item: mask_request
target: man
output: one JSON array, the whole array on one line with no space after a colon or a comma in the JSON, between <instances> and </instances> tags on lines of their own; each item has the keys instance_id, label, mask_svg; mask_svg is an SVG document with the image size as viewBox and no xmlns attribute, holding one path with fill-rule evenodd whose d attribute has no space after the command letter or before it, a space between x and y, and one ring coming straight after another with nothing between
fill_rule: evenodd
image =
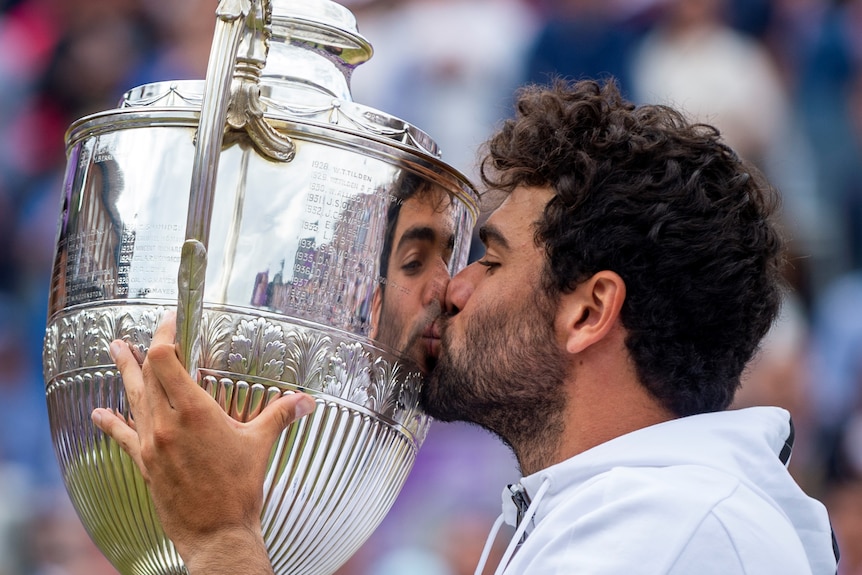
<instances>
[{"instance_id":1,"label":"man","mask_svg":"<svg viewBox=\"0 0 862 575\"><path fill-rule=\"evenodd\" d=\"M777 313L781 298L781 243L772 218L777 195L754 169L738 159L711 127L688 124L678 113L663 107L636 107L622 100L615 86L581 83L523 90L517 102L517 114L490 140L482 174L486 185L509 194L480 231L487 253L452 279L446 293L447 312L438 322L442 337L438 361L423 390L423 406L438 419L471 421L496 433L513 449L524 476L503 516L519 526L496 573L517 574L609 573L704 574L834 574L837 564L824 506L802 494L785 469L792 437L788 414L773 407L727 412L742 372ZM231 421L186 374L173 353L171 324L161 326L141 372L128 349L112 344L136 418L137 432L107 410L93 412L97 425L121 443L144 471L163 522L192 573L270 573L259 527L264 459L279 430L311 407L303 396L283 397L248 425ZM204 476L217 495L226 488L243 496L219 508L198 487ZM223 437L204 441L187 431L205 420Z\"/></svg>"},{"instance_id":2,"label":"man","mask_svg":"<svg viewBox=\"0 0 862 575\"><path fill-rule=\"evenodd\" d=\"M429 359L437 355L439 336L435 323L442 310L442 304L449 278L449 269L455 246L456 214L454 201L445 190L426 183L417 175L405 171L405 176L399 181L387 214L387 226L380 264L381 278L373 297L372 305L370 337L378 343L404 354L415 362L420 369L428 371Z\"/></svg>"}]
</instances>

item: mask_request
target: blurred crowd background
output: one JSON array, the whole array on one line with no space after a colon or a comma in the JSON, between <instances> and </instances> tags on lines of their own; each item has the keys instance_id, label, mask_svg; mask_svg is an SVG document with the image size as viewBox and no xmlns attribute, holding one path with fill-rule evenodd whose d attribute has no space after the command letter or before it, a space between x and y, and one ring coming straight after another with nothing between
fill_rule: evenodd
<instances>
[{"instance_id":1,"label":"blurred crowd background","mask_svg":"<svg viewBox=\"0 0 862 575\"><path fill-rule=\"evenodd\" d=\"M737 405L776 404L791 410L798 434L790 469L805 490L827 504L842 551L841 575L862 574L862 193L862 0L349 0L362 32L376 48L375 57L353 74L354 99L400 117L428 131L441 145L445 160L475 179L477 147L511 110L511 93L522 82L545 82L552 76L614 78L633 101L670 103L719 128L728 142L765 172L783 193L783 223L793 251L786 272L791 288L781 316L746 375ZM204 77L214 23L215 0L0 0L0 575L106 575L116 573L90 542L67 499L50 442L41 368L41 349L65 158L64 133L69 124L84 115L115 107L124 90L149 81ZM473 572L485 534L498 513L502 487L519 479L513 458L492 436L465 425L435 425L401 497L379 530L338 575L459 575Z\"/></svg>"}]
</instances>

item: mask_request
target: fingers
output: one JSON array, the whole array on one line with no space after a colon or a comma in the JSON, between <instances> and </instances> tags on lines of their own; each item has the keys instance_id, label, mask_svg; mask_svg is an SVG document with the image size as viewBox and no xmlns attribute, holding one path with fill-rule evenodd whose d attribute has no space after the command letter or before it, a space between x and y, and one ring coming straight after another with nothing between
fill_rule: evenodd
<instances>
[{"instance_id":1,"label":"fingers","mask_svg":"<svg viewBox=\"0 0 862 575\"><path fill-rule=\"evenodd\" d=\"M148 353L145 368L151 371L155 380L159 382L158 390L152 391L165 394L171 406L176 409L190 406L194 402L204 401L203 397L208 395L193 379L177 355L175 342L176 334L176 315L174 311L167 311L163 317L155 333Z\"/></svg>"},{"instance_id":2,"label":"fingers","mask_svg":"<svg viewBox=\"0 0 862 575\"><path fill-rule=\"evenodd\" d=\"M145 368L151 372L154 377L150 378L159 384L153 387L152 392L164 394L173 409L188 406L190 401L201 401L202 394L207 395L193 379L177 355L175 342L176 338L176 312L168 309L163 316L154 334L148 354Z\"/></svg>"},{"instance_id":3,"label":"fingers","mask_svg":"<svg viewBox=\"0 0 862 575\"><path fill-rule=\"evenodd\" d=\"M110 354L121 374L127 402L134 419L128 422L108 410L100 409L93 412L93 422L119 443L124 450L135 460L142 472L145 470L141 458L140 436L148 437L159 415L169 403L164 390L159 380L146 374L152 371L149 361L144 361L142 366L142 357L132 345L121 340L116 340L110 343ZM171 314L166 314L168 321L162 321L156 332L161 340L172 338L174 322ZM100 422L109 427L103 427Z\"/></svg>"},{"instance_id":4,"label":"fingers","mask_svg":"<svg viewBox=\"0 0 862 575\"><path fill-rule=\"evenodd\" d=\"M94 424L118 444L132 459L141 471L145 479L147 475L146 469L141 458L139 437L136 431L131 427L127 423L124 419L108 409L102 408L98 408L93 411L91 416Z\"/></svg>"},{"instance_id":5,"label":"fingers","mask_svg":"<svg viewBox=\"0 0 862 575\"><path fill-rule=\"evenodd\" d=\"M283 395L271 403L254 419L246 424L250 428L258 430L273 441L290 424L313 411L318 406L312 397L303 393L294 393Z\"/></svg>"},{"instance_id":6,"label":"fingers","mask_svg":"<svg viewBox=\"0 0 862 575\"><path fill-rule=\"evenodd\" d=\"M147 419L144 412L150 409L146 405L145 395L147 392L141 366L127 343L120 340L114 340L110 345L110 353L121 374L129 409L133 415L139 416L145 429L147 425Z\"/></svg>"},{"instance_id":7,"label":"fingers","mask_svg":"<svg viewBox=\"0 0 862 575\"><path fill-rule=\"evenodd\" d=\"M176 310L166 310L161 319L154 334L151 346L166 344L173 345L176 337Z\"/></svg>"},{"instance_id":8,"label":"fingers","mask_svg":"<svg viewBox=\"0 0 862 575\"><path fill-rule=\"evenodd\" d=\"M155 332L143 366L130 347L118 339L111 343L111 354L121 373L134 423L128 422L107 410L96 410L93 421L104 431L120 443L142 469L141 440L149 440L157 430L162 438L174 424L185 425L192 421L203 421L213 417L216 411L224 418L230 419L207 392L189 375L175 351L176 323L175 313L169 310L164 316ZM291 423L314 410L317 404L312 397L302 393L293 393L278 397L247 425L267 441L272 442ZM173 419L177 414L181 416L185 424Z\"/></svg>"}]
</instances>

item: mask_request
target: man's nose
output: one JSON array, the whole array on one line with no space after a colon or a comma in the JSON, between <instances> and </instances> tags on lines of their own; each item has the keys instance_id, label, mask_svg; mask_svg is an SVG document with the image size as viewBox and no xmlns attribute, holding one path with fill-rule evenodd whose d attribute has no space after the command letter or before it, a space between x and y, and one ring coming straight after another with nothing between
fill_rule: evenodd
<instances>
[{"instance_id":1,"label":"man's nose","mask_svg":"<svg viewBox=\"0 0 862 575\"><path fill-rule=\"evenodd\" d=\"M432 276L423 289L423 305L427 306L433 303L440 305L441 307L445 306L445 301L450 275L447 264L441 259L435 266L432 271Z\"/></svg>"},{"instance_id":2,"label":"man's nose","mask_svg":"<svg viewBox=\"0 0 862 575\"><path fill-rule=\"evenodd\" d=\"M473 293L480 273L482 273L479 263L475 262L466 267L453 277L449 282L446 294L445 309L448 313L454 315L462 310Z\"/></svg>"}]
</instances>

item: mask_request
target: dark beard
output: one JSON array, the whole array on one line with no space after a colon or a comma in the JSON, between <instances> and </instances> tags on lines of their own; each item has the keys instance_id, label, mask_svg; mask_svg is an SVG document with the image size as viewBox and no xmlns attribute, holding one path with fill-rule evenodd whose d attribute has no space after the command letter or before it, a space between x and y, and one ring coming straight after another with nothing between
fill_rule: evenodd
<instances>
[{"instance_id":1,"label":"dark beard","mask_svg":"<svg viewBox=\"0 0 862 575\"><path fill-rule=\"evenodd\" d=\"M451 332L444 330L440 357L422 389L421 405L428 414L441 421L463 421L476 424L496 434L513 449L523 471L538 470L553 456L563 429L563 411L566 401L563 383L566 377L566 367L563 354L555 340L553 330L555 307L545 295L536 293L534 305L523 305L518 309L495 307L476 314L473 321L467 325L462 349L453 350Z\"/></svg>"}]
</instances>

